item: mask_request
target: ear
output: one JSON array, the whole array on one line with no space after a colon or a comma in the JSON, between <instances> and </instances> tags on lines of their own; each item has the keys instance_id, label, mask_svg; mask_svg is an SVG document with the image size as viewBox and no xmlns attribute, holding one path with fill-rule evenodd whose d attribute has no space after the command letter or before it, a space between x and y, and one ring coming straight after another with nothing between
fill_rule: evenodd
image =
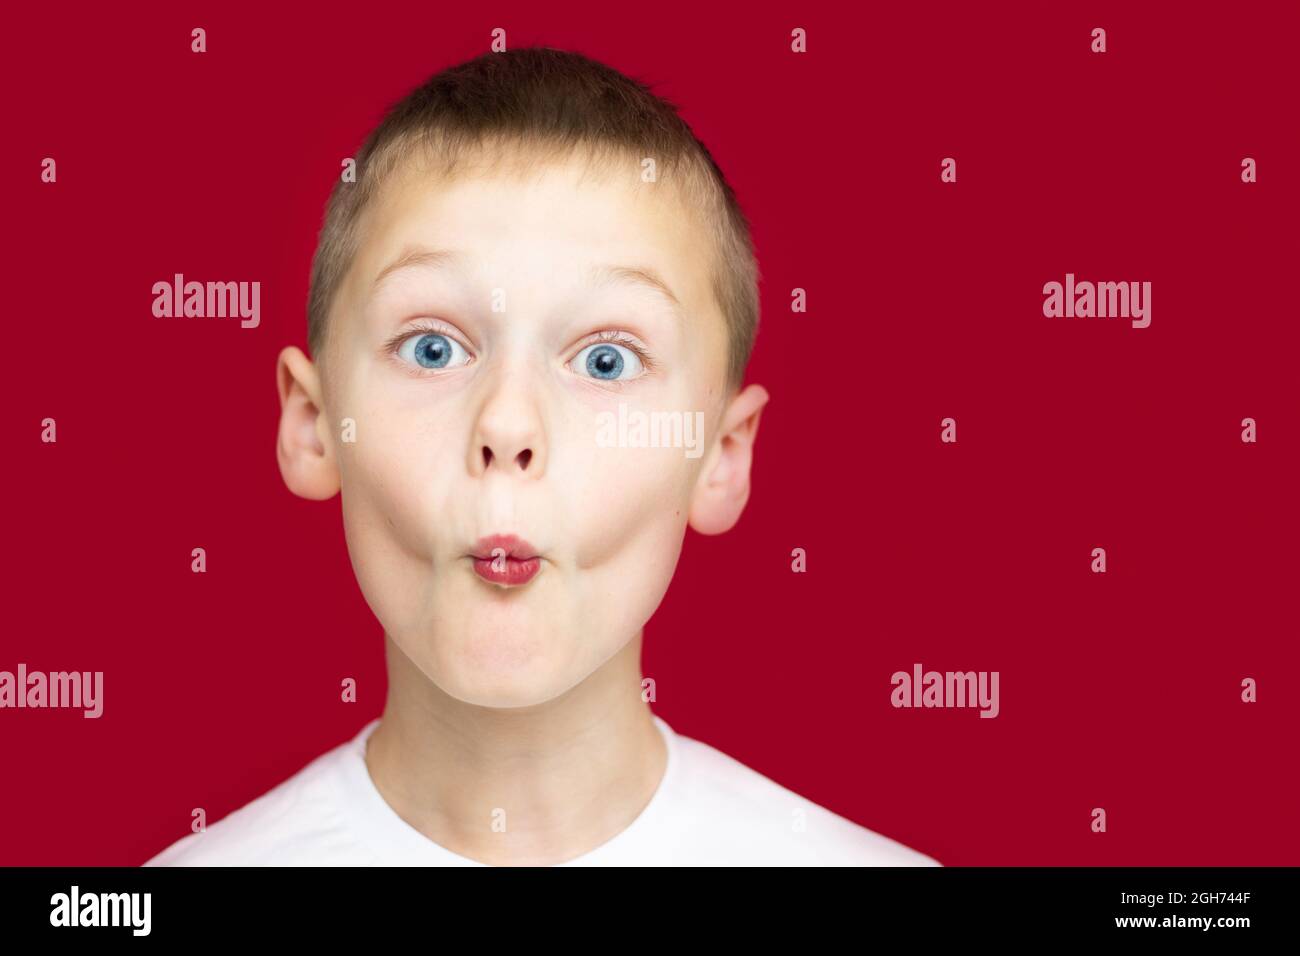
<instances>
[{"instance_id":1,"label":"ear","mask_svg":"<svg viewBox=\"0 0 1300 956\"><path fill-rule=\"evenodd\" d=\"M330 498L340 490L340 478L332 447L322 429L327 427L323 414L320 379L318 369L299 348L290 346L280 352L277 361L276 378L281 407L276 449L279 466L285 484L295 494L306 499L323 500Z\"/></svg>"},{"instance_id":2,"label":"ear","mask_svg":"<svg viewBox=\"0 0 1300 956\"><path fill-rule=\"evenodd\" d=\"M759 385L751 384L733 398L724 413L719 433L693 490L689 514L689 525L700 534L713 535L728 531L738 520L748 500L750 489L750 471L761 411L769 399L768 393Z\"/></svg>"}]
</instances>

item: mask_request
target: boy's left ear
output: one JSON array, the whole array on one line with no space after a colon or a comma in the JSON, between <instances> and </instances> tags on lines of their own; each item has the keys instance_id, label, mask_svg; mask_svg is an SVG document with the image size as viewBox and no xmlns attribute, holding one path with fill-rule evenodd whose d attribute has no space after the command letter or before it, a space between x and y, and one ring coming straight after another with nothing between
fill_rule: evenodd
<instances>
[{"instance_id":1,"label":"boy's left ear","mask_svg":"<svg viewBox=\"0 0 1300 956\"><path fill-rule=\"evenodd\" d=\"M750 491L750 472L761 413L770 396L762 386L752 383L733 398L723 416L718 436L698 477L689 510L689 525L700 534L710 535L724 533L734 526L746 505Z\"/></svg>"}]
</instances>

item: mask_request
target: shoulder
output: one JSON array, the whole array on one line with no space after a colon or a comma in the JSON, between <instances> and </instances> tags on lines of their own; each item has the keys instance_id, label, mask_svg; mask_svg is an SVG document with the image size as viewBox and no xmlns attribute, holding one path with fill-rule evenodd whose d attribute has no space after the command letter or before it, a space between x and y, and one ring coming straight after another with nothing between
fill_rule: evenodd
<instances>
[{"instance_id":1,"label":"shoulder","mask_svg":"<svg viewBox=\"0 0 1300 956\"><path fill-rule=\"evenodd\" d=\"M852 821L804 797L703 741L676 733L675 740L679 762L677 785L692 843L706 855L755 865L941 866L937 860Z\"/></svg>"},{"instance_id":2,"label":"shoulder","mask_svg":"<svg viewBox=\"0 0 1300 956\"><path fill-rule=\"evenodd\" d=\"M143 864L147 866L231 866L314 865L326 857L354 855L361 849L354 845L347 830L340 798L344 767L354 741L348 741L324 753L278 785L199 832L187 834Z\"/></svg>"}]
</instances>

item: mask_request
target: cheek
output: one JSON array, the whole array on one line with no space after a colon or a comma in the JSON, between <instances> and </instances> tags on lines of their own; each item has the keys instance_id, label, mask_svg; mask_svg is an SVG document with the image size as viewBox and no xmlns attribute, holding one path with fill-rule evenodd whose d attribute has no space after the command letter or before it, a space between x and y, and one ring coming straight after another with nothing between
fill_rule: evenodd
<instances>
[{"instance_id":1,"label":"cheek","mask_svg":"<svg viewBox=\"0 0 1300 956\"><path fill-rule=\"evenodd\" d=\"M678 448L601 448L575 463L584 476L555 475L572 509L569 522L578 602L611 633L626 635L643 626L661 602L672 577L683 542L690 494L696 467Z\"/></svg>"},{"instance_id":2,"label":"cheek","mask_svg":"<svg viewBox=\"0 0 1300 956\"><path fill-rule=\"evenodd\" d=\"M548 475L567 502L570 510L568 525L573 531L574 560L579 570L594 567L621 551L637 546L642 537L655 537L683 522L692 480L692 464L678 448L596 448L583 455L569 455L556 464L566 472Z\"/></svg>"},{"instance_id":3,"label":"cheek","mask_svg":"<svg viewBox=\"0 0 1300 956\"><path fill-rule=\"evenodd\" d=\"M461 461L462 443L452 431L450 416L436 416L406 408L401 401L361 391L351 405L355 428L355 441L337 443L343 516L349 549L355 553L354 564L365 565L372 577L379 566L385 574L398 575L402 559L414 558L425 565L436 552L436 543L448 537L447 518L454 466Z\"/></svg>"}]
</instances>

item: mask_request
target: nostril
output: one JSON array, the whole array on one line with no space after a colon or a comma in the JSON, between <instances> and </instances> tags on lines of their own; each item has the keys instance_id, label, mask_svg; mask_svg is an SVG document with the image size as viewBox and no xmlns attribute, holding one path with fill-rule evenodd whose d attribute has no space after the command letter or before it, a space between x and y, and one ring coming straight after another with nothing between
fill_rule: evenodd
<instances>
[{"instance_id":1,"label":"nostril","mask_svg":"<svg viewBox=\"0 0 1300 956\"><path fill-rule=\"evenodd\" d=\"M518 456L518 459L521 469L527 469L529 463L531 459L532 452L528 449L524 449Z\"/></svg>"},{"instance_id":2,"label":"nostril","mask_svg":"<svg viewBox=\"0 0 1300 956\"><path fill-rule=\"evenodd\" d=\"M493 455L491 449L485 445L482 449L484 464L485 467L490 466Z\"/></svg>"}]
</instances>

